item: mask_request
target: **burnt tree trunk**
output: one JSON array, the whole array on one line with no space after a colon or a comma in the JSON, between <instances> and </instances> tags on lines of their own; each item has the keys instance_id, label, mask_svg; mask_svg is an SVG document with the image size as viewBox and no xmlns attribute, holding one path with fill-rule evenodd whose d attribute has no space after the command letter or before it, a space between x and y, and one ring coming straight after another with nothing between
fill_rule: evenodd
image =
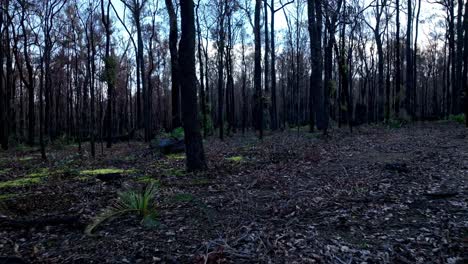
<instances>
[{"instance_id":1,"label":"burnt tree trunk","mask_svg":"<svg viewBox=\"0 0 468 264\"><path fill-rule=\"evenodd\" d=\"M255 47L254 56L254 84L255 96L254 100L255 108L255 120L256 126L259 131L259 138L262 139L263 137L263 100L261 82L261 54L260 23L260 16L261 0L256 0L255 3L254 28L254 43Z\"/></svg>"},{"instance_id":2,"label":"burnt tree trunk","mask_svg":"<svg viewBox=\"0 0 468 264\"><path fill-rule=\"evenodd\" d=\"M180 83L181 79L179 74L179 63L177 47L178 37L177 14L176 14L172 0L166 0L166 6L168 11L169 17L170 30L169 35L169 46L171 57L171 78L172 86L171 90L172 108L172 128L174 129L181 126L180 111Z\"/></svg>"},{"instance_id":3,"label":"burnt tree trunk","mask_svg":"<svg viewBox=\"0 0 468 264\"><path fill-rule=\"evenodd\" d=\"M185 133L186 155L186 163L188 171L206 170L206 164L202 138L198 116L197 92L196 83L195 54L195 28L194 5L193 0L180 0L181 16L181 38L179 48L179 60L181 73L185 78L181 78L181 88L182 110L183 124Z\"/></svg>"}]
</instances>

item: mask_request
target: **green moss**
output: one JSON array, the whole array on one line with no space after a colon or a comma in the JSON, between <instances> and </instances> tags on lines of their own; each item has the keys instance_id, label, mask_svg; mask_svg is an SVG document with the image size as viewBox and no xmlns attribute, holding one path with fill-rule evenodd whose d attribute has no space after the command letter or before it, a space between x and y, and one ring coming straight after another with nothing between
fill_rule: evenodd
<instances>
[{"instance_id":1,"label":"green moss","mask_svg":"<svg viewBox=\"0 0 468 264\"><path fill-rule=\"evenodd\" d=\"M34 159L34 158L30 156L26 156L26 157L19 158L19 161L29 161Z\"/></svg>"},{"instance_id":2,"label":"green moss","mask_svg":"<svg viewBox=\"0 0 468 264\"><path fill-rule=\"evenodd\" d=\"M68 176L76 176L80 174L76 169L72 168L64 168L60 169L54 172L54 174L60 174Z\"/></svg>"},{"instance_id":3,"label":"green moss","mask_svg":"<svg viewBox=\"0 0 468 264\"><path fill-rule=\"evenodd\" d=\"M111 168L108 168L104 169L86 170L81 171L79 174L82 175L93 175L110 174L118 173L123 174L131 174L137 172L134 170L127 170Z\"/></svg>"},{"instance_id":4,"label":"green moss","mask_svg":"<svg viewBox=\"0 0 468 264\"><path fill-rule=\"evenodd\" d=\"M46 177L51 174L48 168L42 168L38 170L37 170L34 172L27 175L28 178L41 178Z\"/></svg>"},{"instance_id":5,"label":"green moss","mask_svg":"<svg viewBox=\"0 0 468 264\"><path fill-rule=\"evenodd\" d=\"M4 195L0 195L0 201L4 200L8 200L19 196L18 194L2 194Z\"/></svg>"},{"instance_id":6,"label":"green moss","mask_svg":"<svg viewBox=\"0 0 468 264\"><path fill-rule=\"evenodd\" d=\"M173 196L172 199L177 202L191 202L196 199L195 198L192 194L184 193L180 193Z\"/></svg>"},{"instance_id":7,"label":"green moss","mask_svg":"<svg viewBox=\"0 0 468 264\"><path fill-rule=\"evenodd\" d=\"M184 160L186 158L185 154L170 154L166 156L168 159L177 160Z\"/></svg>"},{"instance_id":8,"label":"green moss","mask_svg":"<svg viewBox=\"0 0 468 264\"><path fill-rule=\"evenodd\" d=\"M238 163L242 162L244 159L242 156L232 156L234 157L225 158L229 161L230 161Z\"/></svg>"},{"instance_id":9,"label":"green moss","mask_svg":"<svg viewBox=\"0 0 468 264\"><path fill-rule=\"evenodd\" d=\"M2 175L6 174L12 170L11 168L6 168L1 170L0 171L0 175Z\"/></svg>"},{"instance_id":10,"label":"green moss","mask_svg":"<svg viewBox=\"0 0 468 264\"><path fill-rule=\"evenodd\" d=\"M37 184L41 182L41 178L40 177L36 177L34 178L21 178L19 179L2 182L0 182L0 189L3 188L22 187L29 185Z\"/></svg>"}]
</instances>

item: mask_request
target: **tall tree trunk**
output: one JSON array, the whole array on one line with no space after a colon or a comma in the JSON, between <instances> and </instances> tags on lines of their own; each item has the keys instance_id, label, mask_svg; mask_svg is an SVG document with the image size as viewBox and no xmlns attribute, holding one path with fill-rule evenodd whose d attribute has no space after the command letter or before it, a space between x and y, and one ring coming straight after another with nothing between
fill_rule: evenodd
<instances>
[{"instance_id":1,"label":"tall tree trunk","mask_svg":"<svg viewBox=\"0 0 468 264\"><path fill-rule=\"evenodd\" d=\"M456 57L455 61L456 65L455 70L456 74L455 81L454 85L456 93L454 97L455 109L455 114L463 113L463 105L462 101L463 95L463 50L464 43L463 34L463 0L458 0L457 24L456 43Z\"/></svg>"},{"instance_id":2,"label":"tall tree trunk","mask_svg":"<svg viewBox=\"0 0 468 264\"><path fill-rule=\"evenodd\" d=\"M223 116L224 110L224 87L223 89L224 83L224 54L225 38L224 25L224 21L227 5L227 0L225 0L220 3L220 17L219 27L218 58L218 117L219 137L222 141L224 138L224 120Z\"/></svg>"},{"instance_id":3,"label":"tall tree trunk","mask_svg":"<svg viewBox=\"0 0 468 264\"><path fill-rule=\"evenodd\" d=\"M308 17L311 54L312 68L309 87L310 90L309 95L309 112L310 118L309 123L311 132L314 132L315 118L317 119L317 128L324 131L326 134L326 128L325 119L327 118L324 107L324 95L322 75L323 68L322 47L321 41L322 37L321 35L322 15L322 5L320 0L308 0Z\"/></svg>"},{"instance_id":4,"label":"tall tree trunk","mask_svg":"<svg viewBox=\"0 0 468 264\"><path fill-rule=\"evenodd\" d=\"M465 4L465 10L463 22L464 34L464 41L463 62L463 79L465 94L464 99L464 103L465 117L466 127L468 127L468 0Z\"/></svg>"},{"instance_id":5,"label":"tall tree trunk","mask_svg":"<svg viewBox=\"0 0 468 264\"><path fill-rule=\"evenodd\" d=\"M394 105L395 111L395 116L398 120L399 117L400 109L401 93L400 95L401 81L401 73L400 40L400 4L399 0L396 0L396 40L395 53L396 57L395 64L395 107Z\"/></svg>"},{"instance_id":6,"label":"tall tree trunk","mask_svg":"<svg viewBox=\"0 0 468 264\"><path fill-rule=\"evenodd\" d=\"M377 110L378 108L377 115L378 121L382 121L384 118L384 56L383 52L382 33L380 28L381 22L381 17L387 1L383 0L384 1L379 0L376 5L376 25L374 31L374 35L376 43L377 48L378 62L378 78L377 76L378 81Z\"/></svg>"},{"instance_id":7,"label":"tall tree trunk","mask_svg":"<svg viewBox=\"0 0 468 264\"><path fill-rule=\"evenodd\" d=\"M197 34L198 40L198 56L200 72L200 92L201 106L200 104L202 115L202 120L203 136L206 138L208 134L207 122L206 101L205 89L204 74L204 68L203 61L202 46L203 44L201 38L201 30L199 18L199 14L200 0L199 0L196 9L196 21L198 30ZM207 60L206 63L208 63Z\"/></svg>"},{"instance_id":8,"label":"tall tree trunk","mask_svg":"<svg viewBox=\"0 0 468 264\"><path fill-rule=\"evenodd\" d=\"M91 153L93 158L95 155L95 135L96 127L95 129L96 124L95 105L95 53L94 30L94 25L93 20L91 20L90 31L90 41L88 50L89 54L89 71L90 77L89 75L90 95L90 116L91 120L90 125ZM102 134L101 137L102 139Z\"/></svg>"},{"instance_id":9,"label":"tall tree trunk","mask_svg":"<svg viewBox=\"0 0 468 264\"><path fill-rule=\"evenodd\" d=\"M177 16L172 0L165 0L167 9L169 16L170 31L169 34L169 46L171 57L171 78L172 86L171 90L172 106L172 128L174 129L181 126L180 115L180 83L181 79L179 73L179 63L177 47L178 35Z\"/></svg>"},{"instance_id":10,"label":"tall tree trunk","mask_svg":"<svg viewBox=\"0 0 468 264\"><path fill-rule=\"evenodd\" d=\"M455 55L456 57L455 48L455 24L454 19L455 21L454 6L454 0L449 0L451 1L447 1L448 5L448 30L449 40L448 38L449 44L449 59L448 68L450 73L448 78L449 82L449 86L448 87L450 91L450 110L449 110L451 114L456 114L457 110L457 105L456 105L458 93L456 83L456 60Z\"/></svg>"},{"instance_id":11,"label":"tall tree trunk","mask_svg":"<svg viewBox=\"0 0 468 264\"><path fill-rule=\"evenodd\" d=\"M412 8L412 0L409 0L408 3L407 23L406 42L406 81L405 104L405 109L410 118L414 118L413 108L412 95L414 87L413 86L413 57L412 44L411 46L412 40L412 23L413 19L412 14L413 13Z\"/></svg>"},{"instance_id":12,"label":"tall tree trunk","mask_svg":"<svg viewBox=\"0 0 468 264\"><path fill-rule=\"evenodd\" d=\"M200 130L198 114L195 61L195 28L194 5L193 0L180 0L181 16L181 38L179 48L180 69L183 77L181 80L182 115L185 134L186 153L187 157L186 162L188 171L203 170L207 168L205 159L202 136Z\"/></svg>"},{"instance_id":13,"label":"tall tree trunk","mask_svg":"<svg viewBox=\"0 0 468 264\"><path fill-rule=\"evenodd\" d=\"M417 102L416 98L417 82L417 66L418 66L417 62L418 44L419 24L419 20L421 8L421 0L419 0L418 3L418 10L415 19L415 37L414 44L413 65L413 70L412 68L413 74L413 88L411 96L412 97L413 107L413 115L416 116L416 112ZM427 105L423 104L422 106L424 107Z\"/></svg>"},{"instance_id":14,"label":"tall tree trunk","mask_svg":"<svg viewBox=\"0 0 468 264\"><path fill-rule=\"evenodd\" d=\"M276 89L277 85L276 80L276 53L275 48L276 50L275 43L275 10L274 8L275 0L271 0L270 6L271 16L271 27L270 31L271 35L271 79L270 77L271 85L271 103L270 114L271 130L275 131L278 127L278 123L277 102L277 93Z\"/></svg>"},{"instance_id":15,"label":"tall tree trunk","mask_svg":"<svg viewBox=\"0 0 468 264\"><path fill-rule=\"evenodd\" d=\"M44 123L43 104L44 78L44 58L41 58L40 65L40 74L39 79L40 77L39 92L39 136L40 148L41 156L42 160L47 160L46 151L45 153L44 132Z\"/></svg>"},{"instance_id":16,"label":"tall tree trunk","mask_svg":"<svg viewBox=\"0 0 468 264\"><path fill-rule=\"evenodd\" d=\"M260 23L260 16L261 0L255 0L254 30L254 43L255 47L254 56L254 81L255 99L254 97L255 103L255 112L257 128L259 129L259 138L262 139L263 137L263 100L261 82L261 54Z\"/></svg>"},{"instance_id":17,"label":"tall tree trunk","mask_svg":"<svg viewBox=\"0 0 468 264\"><path fill-rule=\"evenodd\" d=\"M107 142L106 147L110 148L112 144L112 109L114 82L114 78L113 74L114 68L113 62L110 53L111 29L109 12L110 10L110 0L108 0L107 13L106 13L104 5L104 0L101 0L101 17L105 30L106 41L105 48L105 56L104 60L105 66L105 78L107 85L107 97L106 120L106 128Z\"/></svg>"},{"instance_id":18,"label":"tall tree trunk","mask_svg":"<svg viewBox=\"0 0 468 264\"><path fill-rule=\"evenodd\" d=\"M3 34L4 30L4 22L3 15L5 7L3 3L0 6L0 64L0 119L2 126L0 129L0 140L1 146L4 150L8 149L7 121L6 94L6 88L4 84L5 82L3 77L4 75L4 46L3 48L4 36Z\"/></svg>"},{"instance_id":19,"label":"tall tree trunk","mask_svg":"<svg viewBox=\"0 0 468 264\"><path fill-rule=\"evenodd\" d=\"M138 39L137 42L137 59L139 62L140 68L140 72L136 74L140 74L142 90L142 95L144 100L143 103L143 118L145 134L145 142L148 142L150 140L148 136L149 134L149 120L150 116L149 109L148 92L146 80L145 75L145 70L144 51L142 31L141 24L141 14L145 0L140 4L135 6L133 12L137 34ZM142 124L138 124L139 126Z\"/></svg>"},{"instance_id":20,"label":"tall tree trunk","mask_svg":"<svg viewBox=\"0 0 468 264\"><path fill-rule=\"evenodd\" d=\"M247 114L248 116L247 101L246 89L247 83L247 66L245 58L245 34L244 30L241 34L242 50L242 133L244 136L247 123Z\"/></svg>"},{"instance_id":21,"label":"tall tree trunk","mask_svg":"<svg viewBox=\"0 0 468 264\"><path fill-rule=\"evenodd\" d=\"M265 46L264 51L265 49L264 56L264 83L265 97L268 98L270 93L270 81L269 83L270 75L270 67L269 63L270 43L269 38L268 15L268 5L267 0L263 0L264 6L264 11L263 9L264 17L264 44ZM271 112L271 104L269 107L269 112ZM270 128L271 126L271 119L270 121ZM262 111L263 113L263 108Z\"/></svg>"}]
</instances>

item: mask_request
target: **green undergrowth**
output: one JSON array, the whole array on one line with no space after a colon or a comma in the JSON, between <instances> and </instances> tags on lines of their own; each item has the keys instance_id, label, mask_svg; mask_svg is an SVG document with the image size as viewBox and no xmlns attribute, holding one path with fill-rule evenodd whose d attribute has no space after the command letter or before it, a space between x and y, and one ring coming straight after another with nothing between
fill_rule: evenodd
<instances>
[{"instance_id":1,"label":"green undergrowth","mask_svg":"<svg viewBox=\"0 0 468 264\"><path fill-rule=\"evenodd\" d=\"M105 168L103 169L85 170L83 170L78 174L83 175L93 175L112 174L131 174L136 172L136 171L132 169L128 170L112 168Z\"/></svg>"},{"instance_id":2,"label":"green undergrowth","mask_svg":"<svg viewBox=\"0 0 468 264\"><path fill-rule=\"evenodd\" d=\"M41 183L44 179L51 175L50 169L46 168L40 168L26 175L25 177L12 180L11 180L0 182L0 188L6 188L23 187L27 186Z\"/></svg>"},{"instance_id":3,"label":"green undergrowth","mask_svg":"<svg viewBox=\"0 0 468 264\"><path fill-rule=\"evenodd\" d=\"M148 184L144 190L130 190L119 193L118 200L93 219L92 223L88 225L85 231L90 236L96 228L104 222L119 216L130 214L139 216L141 220L140 223L147 227L155 227L159 224L157 218L157 214L155 198L157 191L157 187L153 184Z\"/></svg>"},{"instance_id":4,"label":"green undergrowth","mask_svg":"<svg viewBox=\"0 0 468 264\"><path fill-rule=\"evenodd\" d=\"M123 174L127 175L136 173L137 171L133 169L126 170L122 169L110 168L102 168L104 169L84 170L83 170L78 173L75 173L79 176L75 178L80 181L86 181L90 179L94 176L106 174Z\"/></svg>"},{"instance_id":5,"label":"green undergrowth","mask_svg":"<svg viewBox=\"0 0 468 264\"><path fill-rule=\"evenodd\" d=\"M449 116L449 120L462 124L465 124L465 116L464 114L461 114L457 115L451 115Z\"/></svg>"},{"instance_id":6,"label":"green undergrowth","mask_svg":"<svg viewBox=\"0 0 468 264\"><path fill-rule=\"evenodd\" d=\"M24 187L29 185L38 184L43 180L39 177L34 177L32 178L23 178L12 180L1 182L0 183L0 189L5 188Z\"/></svg>"},{"instance_id":7,"label":"green undergrowth","mask_svg":"<svg viewBox=\"0 0 468 264\"><path fill-rule=\"evenodd\" d=\"M26 157L22 157L17 160L24 162L27 161L30 161L34 159L34 157L30 156L24 156Z\"/></svg>"},{"instance_id":8,"label":"green undergrowth","mask_svg":"<svg viewBox=\"0 0 468 264\"><path fill-rule=\"evenodd\" d=\"M166 159L173 160L185 160L186 158L185 154L170 154L166 156L168 158Z\"/></svg>"},{"instance_id":9,"label":"green undergrowth","mask_svg":"<svg viewBox=\"0 0 468 264\"><path fill-rule=\"evenodd\" d=\"M11 168L4 168L6 169L1 169L0 172L0 176L6 174L12 170Z\"/></svg>"},{"instance_id":10,"label":"green undergrowth","mask_svg":"<svg viewBox=\"0 0 468 264\"><path fill-rule=\"evenodd\" d=\"M3 201L15 198L19 196L18 194L1 194L0 197L0 201Z\"/></svg>"},{"instance_id":11,"label":"green undergrowth","mask_svg":"<svg viewBox=\"0 0 468 264\"><path fill-rule=\"evenodd\" d=\"M36 170L33 172L28 174L27 177L28 178L41 178L49 176L51 173L51 171L47 168L41 168L37 170Z\"/></svg>"},{"instance_id":12,"label":"green undergrowth","mask_svg":"<svg viewBox=\"0 0 468 264\"><path fill-rule=\"evenodd\" d=\"M226 158L226 160L237 163L239 163L243 161L244 161L244 157L240 156L232 156L234 157L230 157Z\"/></svg>"}]
</instances>

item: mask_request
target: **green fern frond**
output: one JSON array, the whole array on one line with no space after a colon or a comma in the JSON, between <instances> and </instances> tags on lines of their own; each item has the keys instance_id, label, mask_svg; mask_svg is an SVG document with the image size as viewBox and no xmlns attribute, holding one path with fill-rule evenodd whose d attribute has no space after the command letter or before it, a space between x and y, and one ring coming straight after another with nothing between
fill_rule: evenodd
<instances>
[{"instance_id":1,"label":"green fern frond","mask_svg":"<svg viewBox=\"0 0 468 264\"><path fill-rule=\"evenodd\" d=\"M85 233L89 235L102 223L118 216L131 213L136 214L142 217L141 224L151 227L157 225L156 217L157 217L156 211L153 204L153 200L157 190L156 185L151 183L147 186L143 192L129 191L119 193L119 199L111 206L95 218L91 224L87 226Z\"/></svg>"}]
</instances>

